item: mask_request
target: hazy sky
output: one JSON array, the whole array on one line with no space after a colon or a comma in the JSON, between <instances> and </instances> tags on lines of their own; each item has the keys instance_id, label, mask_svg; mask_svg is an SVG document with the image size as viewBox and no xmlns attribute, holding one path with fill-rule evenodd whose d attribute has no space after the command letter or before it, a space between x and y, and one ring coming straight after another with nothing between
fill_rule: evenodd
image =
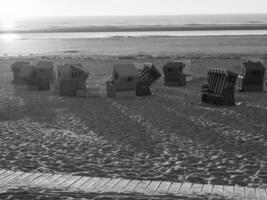
<instances>
[{"instance_id":1,"label":"hazy sky","mask_svg":"<svg viewBox=\"0 0 267 200\"><path fill-rule=\"evenodd\" d=\"M107 15L164 15L171 14L169 15L184 14L210 14L233 13L267 13L267 0L0 0L0 18L7 20L7 18L35 17L50 16L76 16Z\"/></svg>"}]
</instances>

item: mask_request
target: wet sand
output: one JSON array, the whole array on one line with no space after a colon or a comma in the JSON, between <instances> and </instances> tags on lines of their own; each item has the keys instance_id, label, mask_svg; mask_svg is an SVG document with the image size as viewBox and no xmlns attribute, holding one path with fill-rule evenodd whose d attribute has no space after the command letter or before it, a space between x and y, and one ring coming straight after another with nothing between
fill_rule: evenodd
<instances>
[{"instance_id":1,"label":"wet sand","mask_svg":"<svg viewBox=\"0 0 267 200\"><path fill-rule=\"evenodd\" d=\"M152 37L126 37L92 38L83 39L79 38L67 39L69 38L61 39L61 37L65 35L60 33L59 35L49 35L52 39L46 38L47 36L40 38L33 34L7 36L0 40L0 56L40 56L44 55L49 56L67 56L76 57L109 56L149 56L153 57L184 56L196 57L226 55L246 55L267 56L267 36L265 35L258 36L254 35L249 36L193 36L187 37L183 36L179 37L156 36ZM12 40L12 37L20 37L22 38ZM60 39L56 37L60 36Z\"/></svg>"}]
</instances>

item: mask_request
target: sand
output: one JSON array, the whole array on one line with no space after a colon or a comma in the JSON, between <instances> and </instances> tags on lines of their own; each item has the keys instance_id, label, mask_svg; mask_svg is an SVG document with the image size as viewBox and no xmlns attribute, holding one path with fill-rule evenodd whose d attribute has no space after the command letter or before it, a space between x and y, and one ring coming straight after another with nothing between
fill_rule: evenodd
<instances>
[{"instance_id":1,"label":"sand","mask_svg":"<svg viewBox=\"0 0 267 200\"><path fill-rule=\"evenodd\" d=\"M240 54L222 54L218 55L203 53L197 56L188 51L185 57L192 59L194 80L183 88L167 88L163 86L163 78L152 86L153 95L145 98L127 99L106 99L105 94L105 83L110 77L112 70L112 65L116 63L134 63L139 67L144 62L153 62L162 72L162 65L171 60L177 58L177 54L162 53L162 57L153 57L151 52L147 53L151 56L143 55L135 56L123 55L119 56L102 54L97 56L73 55L69 56L51 55L20 57L8 57L0 59L0 130L1 134L0 157L0 168L5 169L38 172L67 173L78 175L108 177L117 177L134 179L170 181L186 181L196 183L204 183L261 187L267 189L267 142L266 127L267 92L255 93L242 93L236 92L236 101L242 103L238 106L230 107L217 106L201 103L200 98L201 85L205 83L205 78L208 67L227 67L236 72L240 72L240 66L246 57L248 52ZM52 90L44 92L32 91L27 91L25 87L12 84L12 74L10 68L11 63L22 59L26 60L45 59L53 61L57 64L68 62L80 62L89 70L90 75L86 85L95 97L91 98L65 98L54 95ZM253 54L253 56L260 57L264 61L265 55ZM243 49L248 49L253 47L244 45Z\"/></svg>"}]
</instances>

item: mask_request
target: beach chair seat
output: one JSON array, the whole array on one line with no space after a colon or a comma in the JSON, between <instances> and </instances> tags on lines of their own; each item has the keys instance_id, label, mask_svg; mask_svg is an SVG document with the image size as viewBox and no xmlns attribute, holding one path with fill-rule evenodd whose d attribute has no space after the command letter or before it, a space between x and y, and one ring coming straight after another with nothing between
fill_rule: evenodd
<instances>
[{"instance_id":1,"label":"beach chair seat","mask_svg":"<svg viewBox=\"0 0 267 200\"><path fill-rule=\"evenodd\" d=\"M164 78L164 85L167 86L171 87L180 86L185 86L186 84L186 76L183 72L183 67L184 69L185 65L183 62L174 61L168 63L163 66Z\"/></svg>"},{"instance_id":2,"label":"beach chair seat","mask_svg":"<svg viewBox=\"0 0 267 200\"><path fill-rule=\"evenodd\" d=\"M131 98L136 96L136 88L138 80L138 71L135 66L134 64L118 64L113 66L113 72L112 79L111 81L107 81L106 89L107 95L107 97L114 98L127 98L127 97Z\"/></svg>"},{"instance_id":3,"label":"beach chair seat","mask_svg":"<svg viewBox=\"0 0 267 200\"><path fill-rule=\"evenodd\" d=\"M138 83L137 81L136 92L136 96L146 96L151 95L150 86L161 77L161 75L160 73L152 63L145 63L142 69L139 70Z\"/></svg>"},{"instance_id":4,"label":"beach chair seat","mask_svg":"<svg viewBox=\"0 0 267 200\"><path fill-rule=\"evenodd\" d=\"M210 69L208 72L207 78L208 80L208 84L203 86L202 87L202 91L201 100L204 102L210 103L218 105L235 105L234 91L236 79L237 79L237 74L234 73L228 70L218 69Z\"/></svg>"},{"instance_id":5,"label":"beach chair seat","mask_svg":"<svg viewBox=\"0 0 267 200\"><path fill-rule=\"evenodd\" d=\"M249 62L244 62L243 65L241 75L238 76L238 90L242 92L243 91L249 91L254 92L259 91L263 91L264 81L265 68L261 62L257 62L247 61Z\"/></svg>"},{"instance_id":6,"label":"beach chair seat","mask_svg":"<svg viewBox=\"0 0 267 200\"><path fill-rule=\"evenodd\" d=\"M37 69L35 68L33 73L32 74L28 79L28 90L41 90L39 91L49 90L50 88L50 78L48 74L47 75L46 70L42 69Z\"/></svg>"}]
</instances>

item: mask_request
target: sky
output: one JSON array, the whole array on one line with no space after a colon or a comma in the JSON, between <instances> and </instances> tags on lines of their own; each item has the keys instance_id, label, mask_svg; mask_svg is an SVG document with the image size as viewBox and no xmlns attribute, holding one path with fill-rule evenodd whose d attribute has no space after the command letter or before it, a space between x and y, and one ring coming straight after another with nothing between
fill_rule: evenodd
<instances>
[{"instance_id":1,"label":"sky","mask_svg":"<svg viewBox=\"0 0 267 200\"><path fill-rule=\"evenodd\" d=\"M238 13L267 13L267 0L0 0L0 20L18 19L28 17L43 17L66 16L91 16L138 15L167 15L200 14L220 14L231 13L229 14Z\"/></svg>"}]
</instances>

